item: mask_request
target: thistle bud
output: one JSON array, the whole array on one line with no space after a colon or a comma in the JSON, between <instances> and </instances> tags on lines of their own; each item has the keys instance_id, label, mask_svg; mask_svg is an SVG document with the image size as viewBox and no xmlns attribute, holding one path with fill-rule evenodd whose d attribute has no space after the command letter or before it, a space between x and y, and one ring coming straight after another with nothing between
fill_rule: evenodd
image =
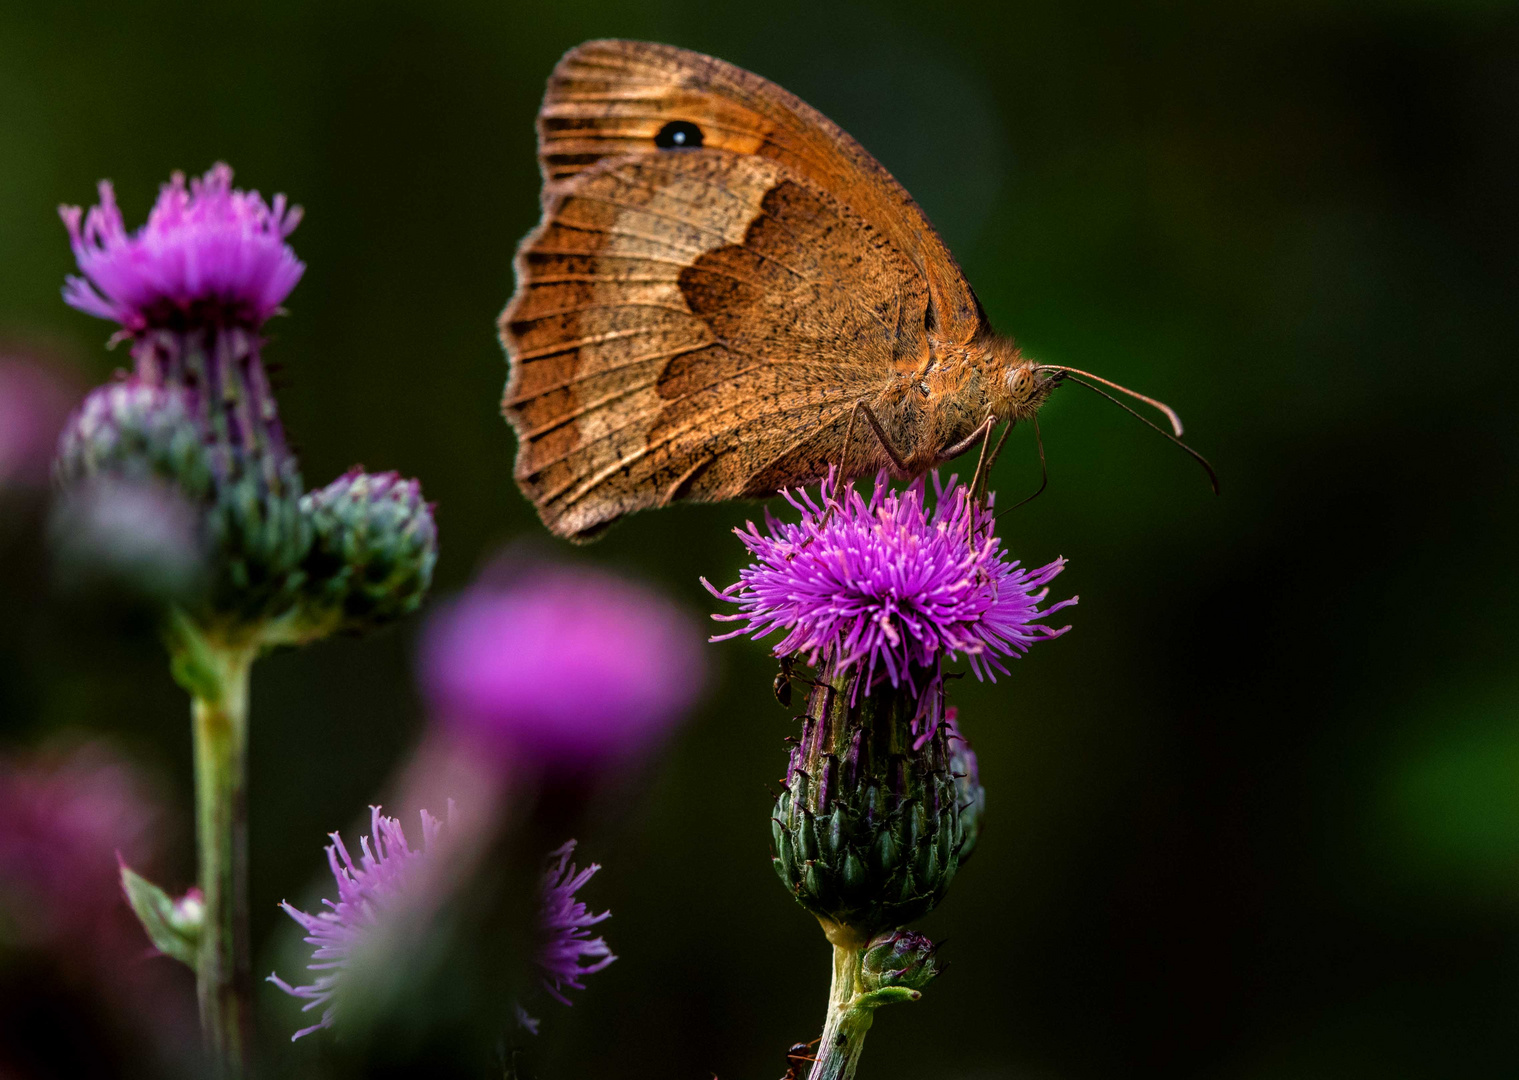
<instances>
[{"instance_id":1,"label":"thistle bud","mask_svg":"<svg viewBox=\"0 0 1519 1080\"><path fill-rule=\"evenodd\" d=\"M187 397L178 387L153 385L134 378L103 385L90 393L61 433L55 471L61 483L72 484L101 476L134 481L161 480L172 484L185 499L197 503L207 498L212 484L211 465L199 429L191 415Z\"/></svg>"},{"instance_id":2,"label":"thistle bud","mask_svg":"<svg viewBox=\"0 0 1519 1080\"><path fill-rule=\"evenodd\" d=\"M861 964L861 980L867 992L898 987L920 992L939 972L935 957L937 946L926 935L910 930L898 930L879 935L870 941L863 954Z\"/></svg>"},{"instance_id":3,"label":"thistle bud","mask_svg":"<svg viewBox=\"0 0 1519 1080\"><path fill-rule=\"evenodd\" d=\"M89 394L61 433L54 471L64 490L53 506L51 527L56 565L70 584L126 586L133 594L193 604L203 593L207 569L202 517L213 487L211 464L183 393L176 388L157 386L132 378L102 386Z\"/></svg>"},{"instance_id":4,"label":"thistle bud","mask_svg":"<svg viewBox=\"0 0 1519 1080\"><path fill-rule=\"evenodd\" d=\"M355 468L324 488L304 495L299 506L314 536L303 563L305 604L309 620L351 630L382 623L415 611L429 587L437 554L437 535L431 506L424 501L418 481L401 479L397 473L367 474Z\"/></svg>"},{"instance_id":5,"label":"thistle bud","mask_svg":"<svg viewBox=\"0 0 1519 1080\"><path fill-rule=\"evenodd\" d=\"M855 689L851 676L840 676L830 682L818 681L810 696L801 738L792 751L785 790L779 796L772 821L776 871L801 905L824 921L841 925L864 937L919 919L939 903L957 870L965 836L945 725L919 737L913 733L917 697L883 682L873 690Z\"/></svg>"}]
</instances>

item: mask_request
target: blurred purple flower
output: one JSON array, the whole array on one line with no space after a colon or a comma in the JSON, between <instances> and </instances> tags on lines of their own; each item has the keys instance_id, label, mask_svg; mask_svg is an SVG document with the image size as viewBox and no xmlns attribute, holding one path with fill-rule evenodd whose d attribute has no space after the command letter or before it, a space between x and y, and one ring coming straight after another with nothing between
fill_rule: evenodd
<instances>
[{"instance_id":1,"label":"blurred purple flower","mask_svg":"<svg viewBox=\"0 0 1519 1080\"><path fill-rule=\"evenodd\" d=\"M405 896L419 865L435 847L442 823L423 809L422 814L423 848L411 849L398 819L383 816L376 805L372 810L372 833L360 840L361 858L355 863L338 832L330 834L333 843L326 848L329 865L338 886L338 901L322 900L329 910L310 915L285 901L280 904L287 914L306 931L305 941L315 947L308 970L321 973L309 985L293 986L272 972L267 980L289 995L306 1000L303 1013L325 1005L320 1021L293 1034L292 1041L322 1028L332 1028L336 1009L332 1002L343 973L357 951Z\"/></svg>"},{"instance_id":2,"label":"blurred purple flower","mask_svg":"<svg viewBox=\"0 0 1519 1080\"><path fill-rule=\"evenodd\" d=\"M627 760L654 747L694 703L705 680L699 633L685 614L652 591L600 571L556 567L533 570L505 587L484 580L432 616L419 653L420 681L437 717L448 731L507 759L572 774Z\"/></svg>"},{"instance_id":3,"label":"blurred purple flower","mask_svg":"<svg viewBox=\"0 0 1519 1080\"><path fill-rule=\"evenodd\" d=\"M11 355L0 355L0 491L15 486L40 487L46 483L50 461L60 431L77 395L68 381L47 365Z\"/></svg>"},{"instance_id":4,"label":"blurred purple flower","mask_svg":"<svg viewBox=\"0 0 1519 1080\"><path fill-rule=\"evenodd\" d=\"M572 1004L564 992L568 989L583 990L582 977L606 969L616 958L602 937L591 938L588 928L610 917L610 910L595 915L573 895L601 868L593 863L580 871L569 861L577 842L571 840L552 853L544 878L540 925L541 938L535 962L540 970L542 985L549 994L565 1005Z\"/></svg>"},{"instance_id":5,"label":"blurred purple flower","mask_svg":"<svg viewBox=\"0 0 1519 1080\"><path fill-rule=\"evenodd\" d=\"M425 811L421 812L423 847L412 850L398 819L384 816L379 807L372 807L371 835L360 838L360 858L354 861L339 833L332 833L326 856L338 888L338 900L322 900L327 910L311 914L282 901L281 907L307 933L303 941L315 947L307 970L318 973L309 985L292 985L272 972L266 979L287 994L305 1001L302 1012L323 1008L319 1022L294 1032L293 1041L323 1028L333 1028L337 1010L335 998L359 951L375 942L404 905L417 903L440 879L423 877L438 870L439 847L455 837L440 841L443 823ZM595 916L573 895L601 868L593 863L582 871L569 861L576 844L572 839L552 854L541 882L533 961L546 991L568 1006L567 989L583 989L582 977L603 969L616 959L602 938L591 938L589 928L611 916L607 911ZM450 802L450 834L458 829ZM518 1010L527 1027L537 1024Z\"/></svg>"},{"instance_id":6,"label":"blurred purple flower","mask_svg":"<svg viewBox=\"0 0 1519 1080\"><path fill-rule=\"evenodd\" d=\"M156 1057L158 1068L186 1070L187 1048L194 1045L194 997L189 973L178 965L159 961L121 893L118 856L140 866L153 865L165 817L147 782L132 764L101 743L87 743L65 750L49 750L0 760L0 949L22 948L61 974L62 981L103 1003L126 1035L141 1066ZM88 1031L88 1020L71 1013L65 1021Z\"/></svg>"},{"instance_id":7,"label":"blurred purple flower","mask_svg":"<svg viewBox=\"0 0 1519 1080\"><path fill-rule=\"evenodd\" d=\"M101 746L87 744L64 754L43 754L34 758L0 761L0 907L25 941L34 944L55 944L86 955L108 945L124 923L111 913L125 911L118 881L118 856L138 864L149 861L154 851L153 831L161 816L145 785L128 764ZM145 944L136 929L133 946Z\"/></svg>"},{"instance_id":8,"label":"blurred purple flower","mask_svg":"<svg viewBox=\"0 0 1519 1080\"><path fill-rule=\"evenodd\" d=\"M300 221L301 211L278 194L269 206L257 193L232 189L232 168L218 162L201 178L189 181L178 171L162 189L145 225L134 234L127 233L110 181L99 183L100 203L86 214L78 207L59 207L82 276L69 276L64 292L65 301L83 312L118 322L129 332L186 321L256 329L280 307L305 270L285 240Z\"/></svg>"},{"instance_id":9,"label":"blurred purple flower","mask_svg":"<svg viewBox=\"0 0 1519 1080\"><path fill-rule=\"evenodd\" d=\"M702 580L714 597L740 606L737 613L713 615L713 619L744 624L711 640L785 632L773 651L776 656L803 654L807 662L833 675L859 665L868 686L880 667L893 684L917 688L913 671L934 672L940 658L965 656L979 679L1007 672L1003 659L1024 653L1033 642L1062 635L1069 627L1051 629L1036 621L1077 602L1075 597L1041 608L1050 581L1065 567L1063 558L1034 570L1025 570L1002 549L990 507L972 502L964 484L942 485L936 471L934 508L927 507L924 477L900 491L891 491L886 473L879 474L868 502L851 485L841 501L834 501L831 479L823 484L816 500L806 491L782 493L802 517L792 524L767 516L764 534L751 522L737 533L754 558L734 585L721 591Z\"/></svg>"}]
</instances>

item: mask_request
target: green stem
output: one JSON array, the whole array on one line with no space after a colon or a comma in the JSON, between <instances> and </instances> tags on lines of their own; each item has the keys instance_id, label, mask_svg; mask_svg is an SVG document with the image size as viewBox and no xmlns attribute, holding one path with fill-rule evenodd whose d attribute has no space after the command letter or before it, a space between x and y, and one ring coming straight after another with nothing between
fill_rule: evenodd
<instances>
[{"instance_id":1,"label":"green stem","mask_svg":"<svg viewBox=\"0 0 1519 1080\"><path fill-rule=\"evenodd\" d=\"M249 675L257 646L216 644L201 639L200 660L214 677L197 680L192 699L200 886L204 895L205 917L198 955L197 982L202 1032L218 1076L231 1080L248 1074L251 1037L251 978L248 917L246 754Z\"/></svg>"},{"instance_id":2,"label":"green stem","mask_svg":"<svg viewBox=\"0 0 1519 1080\"><path fill-rule=\"evenodd\" d=\"M874 1007L861 1001L865 994L861 979L862 943L843 934L829 933L833 944L833 970L828 1009L822 1036L816 1052L817 1059L809 1075L809 1080L850 1080L854 1077L866 1034L873 1022Z\"/></svg>"}]
</instances>

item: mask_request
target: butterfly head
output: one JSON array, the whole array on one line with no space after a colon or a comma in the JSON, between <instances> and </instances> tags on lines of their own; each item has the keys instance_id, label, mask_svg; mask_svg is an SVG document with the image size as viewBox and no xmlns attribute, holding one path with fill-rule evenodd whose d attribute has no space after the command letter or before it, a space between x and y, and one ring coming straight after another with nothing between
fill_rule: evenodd
<instances>
[{"instance_id":1,"label":"butterfly head","mask_svg":"<svg viewBox=\"0 0 1519 1080\"><path fill-rule=\"evenodd\" d=\"M1012 414L1020 419L1030 417L1042 404L1057 382L1053 375L1030 361L1023 361L1006 372L1005 382Z\"/></svg>"},{"instance_id":2,"label":"butterfly head","mask_svg":"<svg viewBox=\"0 0 1519 1080\"><path fill-rule=\"evenodd\" d=\"M991 406L999 419L1015 421L1032 419L1059 380L1060 373L1040 365L1022 356L1015 345L1003 338L994 343L992 353L997 363L997 377L991 389Z\"/></svg>"}]
</instances>

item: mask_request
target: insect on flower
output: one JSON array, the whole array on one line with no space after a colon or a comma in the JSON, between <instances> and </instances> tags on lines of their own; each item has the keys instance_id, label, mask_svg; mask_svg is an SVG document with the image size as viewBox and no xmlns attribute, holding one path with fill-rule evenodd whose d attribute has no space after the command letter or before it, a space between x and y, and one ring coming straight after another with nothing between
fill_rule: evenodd
<instances>
[{"instance_id":1,"label":"insect on flower","mask_svg":"<svg viewBox=\"0 0 1519 1080\"><path fill-rule=\"evenodd\" d=\"M816 480L835 467L851 478L889 469L896 477L913 478L979 445L988 456L995 426L1033 420L1057 385L1073 382L1116 402L1213 471L1182 439L1181 419L1167 405L1099 376L1025 356L1011 338L998 335L946 246L911 197L863 147L820 113L773 83L712 57L653 43L603 40L584 43L565 55L552 73L538 122L543 218L516 253L517 289L499 324L511 371L502 406L520 441L514 475L552 532L583 543L625 514L672 503L761 497ZM1109 391L1158 411L1165 427L1141 416Z\"/></svg>"}]
</instances>

